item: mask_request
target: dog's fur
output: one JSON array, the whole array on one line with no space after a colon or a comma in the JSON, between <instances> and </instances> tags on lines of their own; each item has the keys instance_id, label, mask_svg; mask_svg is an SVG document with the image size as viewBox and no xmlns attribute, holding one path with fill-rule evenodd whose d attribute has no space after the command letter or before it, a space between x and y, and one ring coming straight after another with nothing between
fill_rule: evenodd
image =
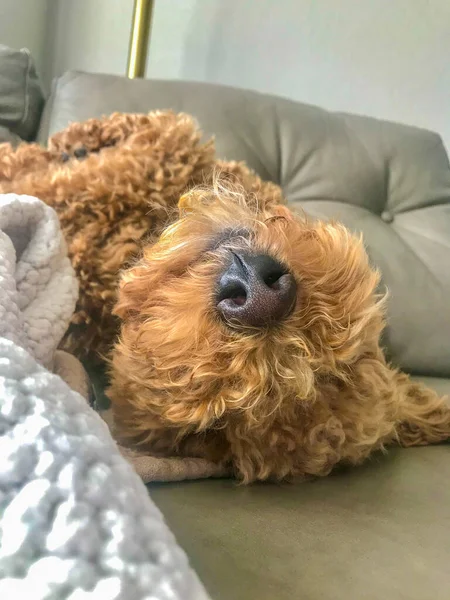
<instances>
[{"instance_id":1,"label":"dog's fur","mask_svg":"<svg viewBox=\"0 0 450 600\"><path fill-rule=\"evenodd\" d=\"M264 182L240 162L225 162L216 160L212 141L202 141L200 132L191 116L156 110L146 115L116 113L107 117L74 124L50 138L47 150L37 144L22 144L15 150L8 144L0 144L0 193L12 192L37 196L57 211L68 243L68 250L80 284L80 297L70 330L64 341L65 349L94 360L98 354L106 355L117 333L118 321L112 314L120 270L138 255L143 244L157 235L163 225L172 219L180 195L191 186L207 182L214 170L218 169L239 181L248 192L257 193L263 202L276 203L281 201L281 190L273 184Z\"/></svg>"},{"instance_id":2,"label":"dog's fur","mask_svg":"<svg viewBox=\"0 0 450 600\"><path fill-rule=\"evenodd\" d=\"M0 179L2 188L40 196L58 210L83 291L74 323L83 325L72 337L76 347L101 347L110 342L117 323L110 319L118 271L143 244L143 258L123 274L115 314L121 321L120 337L111 356L111 396L117 432L121 441L147 449L154 454L204 457L229 466L242 482L326 475L338 464L358 464L375 451L395 442L405 446L437 443L450 437L450 410L444 399L387 365L380 347L384 300L376 294L380 275L370 266L362 241L339 224L311 221L282 207L279 188L262 182L241 164L221 165L241 183L235 188L220 185L192 191L183 202L180 219L174 220L170 212L187 185L204 180L215 164L212 145L202 143L189 117L161 114L147 116L119 116L74 126L53 139L48 151L29 145L14 153L0 148ZM215 310L215 286L231 252L243 249L253 253L267 253L277 259L295 276L298 291L294 311L279 324L251 329L222 321ZM80 162L69 157L78 147L87 148L87 158ZM169 219L171 223L157 239L144 241Z\"/></svg>"},{"instance_id":3,"label":"dog's fur","mask_svg":"<svg viewBox=\"0 0 450 600\"><path fill-rule=\"evenodd\" d=\"M439 442L450 437L450 409L442 398L386 364L379 342L384 323L382 299L375 294L380 275L370 267L361 239L350 234L342 225L312 221L294 216L283 206L260 207L243 192L233 193L221 188L212 191L191 193L191 209L163 232L158 242L146 248L141 262L123 274L116 312L122 320L121 335L113 354L111 398L120 437L154 452L201 456L230 465L242 482L327 475L337 463L354 465L388 444L419 445ZM214 294L216 282L232 251L244 250L254 253L267 253L280 261L295 275L299 288L294 312L279 325L248 330L222 322L215 311ZM230 232L223 242L215 244L225 231ZM247 238L239 234L243 227L251 233Z\"/></svg>"}]
</instances>

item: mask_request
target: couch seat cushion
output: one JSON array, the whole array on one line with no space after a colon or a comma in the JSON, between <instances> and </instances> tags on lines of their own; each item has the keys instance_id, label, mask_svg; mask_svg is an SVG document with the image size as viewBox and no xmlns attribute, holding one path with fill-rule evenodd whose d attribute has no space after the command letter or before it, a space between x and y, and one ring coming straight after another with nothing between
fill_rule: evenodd
<instances>
[{"instance_id":1,"label":"couch seat cushion","mask_svg":"<svg viewBox=\"0 0 450 600\"><path fill-rule=\"evenodd\" d=\"M381 600L448 600L450 587L449 552L450 506L450 446L391 450L387 456L376 458L364 467L337 474L315 482L289 486L259 485L240 487L230 480L212 480L151 487L150 492L209 592L214 600Z\"/></svg>"}]
</instances>

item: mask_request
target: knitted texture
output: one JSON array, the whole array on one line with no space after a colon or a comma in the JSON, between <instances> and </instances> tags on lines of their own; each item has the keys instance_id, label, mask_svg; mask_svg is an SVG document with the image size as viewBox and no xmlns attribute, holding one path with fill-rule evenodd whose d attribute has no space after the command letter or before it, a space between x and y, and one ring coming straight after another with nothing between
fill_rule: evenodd
<instances>
[{"instance_id":1,"label":"knitted texture","mask_svg":"<svg viewBox=\"0 0 450 600\"><path fill-rule=\"evenodd\" d=\"M8 340L0 339L0 515L0 598L7 600L15 598L89 600L206 600L205 593L157 508L150 500L145 486L116 448L106 425L81 396L74 392L58 377L39 366L29 354Z\"/></svg>"},{"instance_id":2,"label":"knitted texture","mask_svg":"<svg viewBox=\"0 0 450 600\"><path fill-rule=\"evenodd\" d=\"M67 255L66 244L62 235L56 212L34 197L6 194L0 196L0 336L8 338L28 350L39 363L51 368L55 351L67 327L76 305L78 286L73 270Z\"/></svg>"},{"instance_id":3,"label":"knitted texture","mask_svg":"<svg viewBox=\"0 0 450 600\"><path fill-rule=\"evenodd\" d=\"M11 195L0 196L0 599L7 600L23 597L35 600L142 600L203 600L206 594L139 477L118 450L105 424L81 395L70 389L62 379L42 366L51 367L86 396L88 388L81 365L71 356L56 350L73 313L77 294L77 285L55 212L35 198Z\"/></svg>"}]
</instances>

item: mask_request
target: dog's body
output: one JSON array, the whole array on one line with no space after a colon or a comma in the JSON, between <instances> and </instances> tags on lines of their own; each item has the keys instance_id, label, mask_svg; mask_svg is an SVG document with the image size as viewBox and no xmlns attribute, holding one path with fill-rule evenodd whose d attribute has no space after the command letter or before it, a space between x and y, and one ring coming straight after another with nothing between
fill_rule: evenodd
<instances>
[{"instance_id":1,"label":"dog's body","mask_svg":"<svg viewBox=\"0 0 450 600\"><path fill-rule=\"evenodd\" d=\"M377 294L378 273L370 267L363 244L340 224L316 222L292 215L281 203L279 188L262 182L241 165L229 164L224 169L241 183L237 188L217 186L195 191L184 198L181 217L175 220L169 213L188 184L201 182L214 165L210 144L200 145L200 137L189 121L172 116L155 124L155 117L125 117L73 126L46 151L33 147L12 153L0 150L0 189L37 195L57 209L69 243L71 257L81 282L82 294L75 321L74 347L106 347L118 325L111 315L119 271L143 245L143 258L124 273L114 314L120 319L120 335L112 353L110 395L120 441L150 450L154 454L204 457L230 467L240 480L288 479L328 474L336 464L359 464L374 451L394 442L407 446L442 442L450 436L450 410L444 399L387 365L379 343L384 324L383 301ZM39 168L40 176L26 174L32 159ZM148 240L167 221L169 225L158 239ZM87 158L82 162L69 158L75 152Z\"/></svg>"}]
</instances>

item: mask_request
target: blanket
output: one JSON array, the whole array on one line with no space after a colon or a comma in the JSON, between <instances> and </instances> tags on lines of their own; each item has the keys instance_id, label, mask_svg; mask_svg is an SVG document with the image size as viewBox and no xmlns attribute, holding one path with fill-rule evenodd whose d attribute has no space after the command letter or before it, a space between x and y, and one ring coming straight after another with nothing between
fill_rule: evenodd
<instances>
[{"instance_id":1,"label":"blanket","mask_svg":"<svg viewBox=\"0 0 450 600\"><path fill-rule=\"evenodd\" d=\"M65 599L138 600L151 597L157 600L200 600L208 598L206 593L141 480L119 451L105 423L86 401L89 389L82 367L76 359L56 350L69 321L76 302L77 283L68 259L55 213L34 197L0 196L0 598Z\"/></svg>"},{"instance_id":2,"label":"blanket","mask_svg":"<svg viewBox=\"0 0 450 600\"><path fill-rule=\"evenodd\" d=\"M11 194L0 195L0 336L8 338L27 350L43 365L50 368L58 345L67 328L70 319L75 309L78 292L78 286L67 253L66 245L55 212L36 198Z\"/></svg>"}]
</instances>

